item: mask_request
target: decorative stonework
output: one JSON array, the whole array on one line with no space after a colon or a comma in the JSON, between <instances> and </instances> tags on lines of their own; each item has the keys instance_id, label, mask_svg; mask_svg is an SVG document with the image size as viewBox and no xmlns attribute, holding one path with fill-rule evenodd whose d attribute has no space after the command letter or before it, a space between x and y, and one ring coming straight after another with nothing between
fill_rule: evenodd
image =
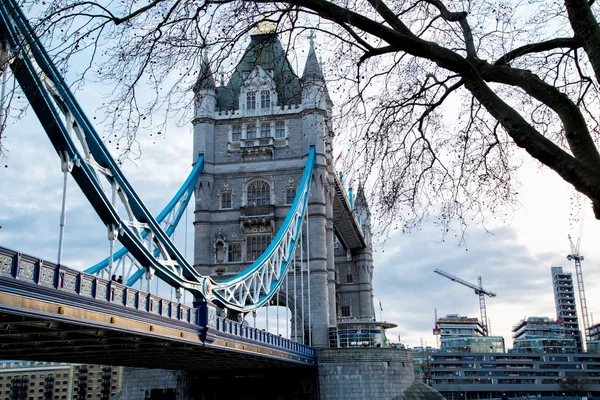
<instances>
[{"instance_id":1,"label":"decorative stonework","mask_svg":"<svg viewBox=\"0 0 600 400\"><path fill-rule=\"evenodd\" d=\"M98 286L97 284L96 297L98 299L106 300L107 298L107 289L108 291L106 284L99 284Z\"/></svg>"},{"instance_id":2,"label":"decorative stonework","mask_svg":"<svg viewBox=\"0 0 600 400\"><path fill-rule=\"evenodd\" d=\"M19 272L18 277L21 279L25 279L33 281L34 279L34 274L35 264L31 262L23 260L20 260L19 265Z\"/></svg>"},{"instance_id":3,"label":"decorative stonework","mask_svg":"<svg viewBox=\"0 0 600 400\"><path fill-rule=\"evenodd\" d=\"M126 306L130 307L135 308L136 304L135 303L135 298L136 296L134 292L128 290L127 295L127 302Z\"/></svg>"},{"instance_id":4,"label":"decorative stonework","mask_svg":"<svg viewBox=\"0 0 600 400\"><path fill-rule=\"evenodd\" d=\"M124 294L124 290L119 288L115 288L114 298L114 302L118 304L123 304Z\"/></svg>"},{"instance_id":5,"label":"decorative stonework","mask_svg":"<svg viewBox=\"0 0 600 400\"><path fill-rule=\"evenodd\" d=\"M54 282L54 273L55 273L54 269L46 267L42 267L40 273L40 281L41 283L46 285L53 286Z\"/></svg>"},{"instance_id":6,"label":"decorative stonework","mask_svg":"<svg viewBox=\"0 0 600 400\"><path fill-rule=\"evenodd\" d=\"M0 273L5 274L11 274L12 264L13 260L10 256L0 255Z\"/></svg>"},{"instance_id":7,"label":"decorative stonework","mask_svg":"<svg viewBox=\"0 0 600 400\"><path fill-rule=\"evenodd\" d=\"M83 278L81 284L80 294L92 297L93 282L92 279L91 279Z\"/></svg>"},{"instance_id":8,"label":"decorative stonework","mask_svg":"<svg viewBox=\"0 0 600 400\"><path fill-rule=\"evenodd\" d=\"M75 275L65 274L64 278L63 287L63 288L68 290L75 291L76 289L76 279L77 277Z\"/></svg>"}]
</instances>

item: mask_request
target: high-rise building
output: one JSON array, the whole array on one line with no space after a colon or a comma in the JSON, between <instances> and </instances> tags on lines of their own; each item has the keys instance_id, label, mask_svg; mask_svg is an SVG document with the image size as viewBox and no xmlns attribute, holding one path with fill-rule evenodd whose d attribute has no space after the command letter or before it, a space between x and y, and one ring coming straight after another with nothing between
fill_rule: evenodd
<instances>
[{"instance_id":1,"label":"high-rise building","mask_svg":"<svg viewBox=\"0 0 600 400\"><path fill-rule=\"evenodd\" d=\"M565 335L564 325L547 317L527 317L512 327L513 347L513 352L540 353L575 353L577 350L577 345L575 339L571 337L567 338Z\"/></svg>"},{"instance_id":2,"label":"high-rise building","mask_svg":"<svg viewBox=\"0 0 600 400\"><path fill-rule=\"evenodd\" d=\"M572 338L576 341L577 349L580 353L583 349L582 344L582 339L577 313L575 296L572 275L573 274L564 272L562 266L553 266L551 269L557 318L558 321L563 323L565 334L567 338Z\"/></svg>"},{"instance_id":3,"label":"high-rise building","mask_svg":"<svg viewBox=\"0 0 600 400\"><path fill-rule=\"evenodd\" d=\"M477 352L481 353L486 352L497 353L501 353L505 351L504 339L500 336L484 336L484 331L483 326L477 318L471 318L455 314L444 316L436 321L437 328L435 332L439 332L441 345L439 351L446 352Z\"/></svg>"}]
</instances>

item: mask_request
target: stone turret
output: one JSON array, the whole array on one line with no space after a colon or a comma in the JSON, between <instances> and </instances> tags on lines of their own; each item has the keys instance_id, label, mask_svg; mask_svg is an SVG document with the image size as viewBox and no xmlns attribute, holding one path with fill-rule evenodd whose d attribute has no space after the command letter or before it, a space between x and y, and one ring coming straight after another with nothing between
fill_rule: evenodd
<instances>
[{"instance_id":1,"label":"stone turret","mask_svg":"<svg viewBox=\"0 0 600 400\"><path fill-rule=\"evenodd\" d=\"M204 156L204 170L200 177L196 187L195 195L196 223L196 236L205 237L210 236L210 226L211 218L210 209L214 185L215 139L215 126L216 88L212 72L209 65L208 58L205 52L201 63L198 78L193 88L195 109L193 122L193 162L195 163L200 154ZM196 240L195 245L195 254L210 254L211 246L209 242ZM200 263L200 268L205 267L205 262Z\"/></svg>"},{"instance_id":2,"label":"stone turret","mask_svg":"<svg viewBox=\"0 0 600 400\"><path fill-rule=\"evenodd\" d=\"M326 111L330 116L332 108L332 102L327 89L324 76L321 65L317 58L312 38L311 37L308 56L306 62L301 80L302 82L302 103L309 107L319 108Z\"/></svg>"},{"instance_id":3,"label":"stone turret","mask_svg":"<svg viewBox=\"0 0 600 400\"><path fill-rule=\"evenodd\" d=\"M206 53L205 53L201 62L198 78L193 88L195 109L194 118L192 122L194 126L194 148L193 161L195 162L199 154L203 154L205 158L205 162L211 162L213 159L214 123L214 119L216 104L216 86Z\"/></svg>"},{"instance_id":4,"label":"stone turret","mask_svg":"<svg viewBox=\"0 0 600 400\"><path fill-rule=\"evenodd\" d=\"M360 312L362 316L372 314L373 317L376 317L373 305L373 289L372 285L373 271L372 245L371 240L371 215L363 186L362 179L359 179L359 184L356 193L354 204L354 212L365 238L366 243L366 247L358 251L357 258L358 281L360 304Z\"/></svg>"}]
</instances>

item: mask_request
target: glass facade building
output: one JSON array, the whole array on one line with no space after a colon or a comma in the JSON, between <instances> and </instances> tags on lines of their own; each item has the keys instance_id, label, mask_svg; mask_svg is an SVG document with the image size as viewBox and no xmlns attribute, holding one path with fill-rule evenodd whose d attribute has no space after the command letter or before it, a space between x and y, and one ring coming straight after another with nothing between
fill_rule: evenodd
<instances>
[{"instance_id":1,"label":"glass facade building","mask_svg":"<svg viewBox=\"0 0 600 400\"><path fill-rule=\"evenodd\" d=\"M513 347L513 352L540 353L573 353L577 352L577 344L575 338L566 336L564 325L558 321L545 317L527 317L512 327Z\"/></svg>"}]
</instances>

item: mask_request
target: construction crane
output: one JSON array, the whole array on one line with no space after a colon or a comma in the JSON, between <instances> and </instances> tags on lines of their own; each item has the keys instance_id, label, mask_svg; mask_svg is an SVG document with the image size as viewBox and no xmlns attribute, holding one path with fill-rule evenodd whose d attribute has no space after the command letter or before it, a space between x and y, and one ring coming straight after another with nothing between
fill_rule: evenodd
<instances>
[{"instance_id":1,"label":"construction crane","mask_svg":"<svg viewBox=\"0 0 600 400\"><path fill-rule=\"evenodd\" d=\"M485 295L491 297L495 297L496 295L494 292L487 291L483 288L481 275L478 278L478 286L441 270L435 268L434 272L451 280L473 289L479 297L480 310L481 316L481 322L483 327L484 335L487 336L489 335L488 326L487 314L485 302Z\"/></svg>"},{"instance_id":2,"label":"construction crane","mask_svg":"<svg viewBox=\"0 0 600 400\"><path fill-rule=\"evenodd\" d=\"M572 238L569 234L568 237L571 248L571 252L567 257L568 261L574 260L578 287L580 304L585 337L587 343L590 339L588 330L590 325L589 324L588 313L583 279L581 261L584 261L584 256L579 254L584 219L582 215L576 246L573 242Z\"/></svg>"}]
</instances>

